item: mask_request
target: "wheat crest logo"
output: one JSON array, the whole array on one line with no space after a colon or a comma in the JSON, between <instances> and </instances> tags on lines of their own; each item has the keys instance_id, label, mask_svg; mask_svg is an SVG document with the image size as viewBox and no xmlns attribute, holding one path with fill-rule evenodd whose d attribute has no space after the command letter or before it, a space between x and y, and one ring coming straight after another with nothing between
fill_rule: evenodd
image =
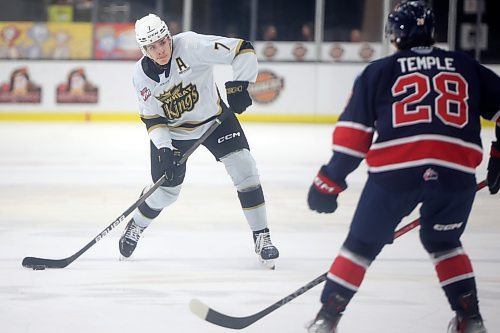
<instances>
[{"instance_id":1,"label":"wheat crest logo","mask_svg":"<svg viewBox=\"0 0 500 333\"><path fill-rule=\"evenodd\" d=\"M185 87L184 88L182 82L179 84L174 86L170 89L162 93L158 96L155 96L156 99L162 103L162 108L168 120L174 120L179 118L186 112L193 110L195 105L199 99L199 94L196 85L190 84Z\"/></svg>"}]
</instances>

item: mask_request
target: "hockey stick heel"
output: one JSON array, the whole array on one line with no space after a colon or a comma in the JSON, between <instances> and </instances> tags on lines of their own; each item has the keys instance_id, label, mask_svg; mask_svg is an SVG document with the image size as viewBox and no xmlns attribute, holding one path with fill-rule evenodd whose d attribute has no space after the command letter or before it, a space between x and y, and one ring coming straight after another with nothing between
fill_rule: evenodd
<instances>
[{"instance_id":1,"label":"hockey stick heel","mask_svg":"<svg viewBox=\"0 0 500 333\"><path fill-rule=\"evenodd\" d=\"M211 308L207 305L196 299L193 299L190 303L190 308L193 313L200 318L213 324L224 327L234 329L242 329L252 324L266 316L275 310L281 307L326 280L327 273L324 273L297 290L266 308L252 315L244 317L235 317L221 313ZM420 224L420 219L419 217L406 225L395 231L394 238L395 239L405 234L416 227ZM486 179L477 184L476 191L483 189L487 184Z\"/></svg>"},{"instance_id":2,"label":"hockey stick heel","mask_svg":"<svg viewBox=\"0 0 500 333\"><path fill-rule=\"evenodd\" d=\"M43 267L48 268L65 268L89 249L98 242L120 223L146 200L152 193L167 180L164 174L147 192L143 193L139 199L133 204L121 215L93 239L81 249L73 255L63 259L49 259L33 257L25 257L22 262L22 266L28 268L35 269ZM186 151L182 158L180 159L179 164L185 163L188 158L217 128L225 118L230 110L226 110L220 115L203 135L192 145L190 149Z\"/></svg>"},{"instance_id":3,"label":"hockey stick heel","mask_svg":"<svg viewBox=\"0 0 500 333\"><path fill-rule=\"evenodd\" d=\"M207 321L223 327L234 329L241 329L246 327L250 325L262 317L257 314L252 316L244 317L233 317L225 315L212 309L208 306L202 302L196 299L192 299L190 303L190 308L193 313L199 317Z\"/></svg>"},{"instance_id":4,"label":"hockey stick heel","mask_svg":"<svg viewBox=\"0 0 500 333\"><path fill-rule=\"evenodd\" d=\"M241 329L247 327L266 316L270 313L288 303L297 297L326 280L326 272L304 286L300 288L291 294L283 298L259 312L249 316L243 317L237 317L231 316L218 312L202 302L196 299L191 300L190 304L190 308L193 313L200 318L213 324L224 327L234 329Z\"/></svg>"},{"instance_id":5,"label":"hockey stick heel","mask_svg":"<svg viewBox=\"0 0 500 333\"><path fill-rule=\"evenodd\" d=\"M40 270L43 268L40 267L47 268L63 268L69 265L70 261L66 259L55 260L51 259L47 259L32 257L25 257L22 262L22 266L26 268L30 268L36 270Z\"/></svg>"}]
</instances>

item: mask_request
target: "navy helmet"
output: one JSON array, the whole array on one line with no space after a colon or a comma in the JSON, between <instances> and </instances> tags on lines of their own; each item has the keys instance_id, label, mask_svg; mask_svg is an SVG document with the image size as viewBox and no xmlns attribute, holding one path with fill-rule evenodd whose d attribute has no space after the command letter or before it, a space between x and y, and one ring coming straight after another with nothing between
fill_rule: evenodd
<instances>
[{"instance_id":1,"label":"navy helmet","mask_svg":"<svg viewBox=\"0 0 500 333\"><path fill-rule=\"evenodd\" d=\"M385 36L389 38L390 42L395 44L398 49L406 49L419 46L429 46L433 45L435 41L434 36L434 31L435 21L433 12L424 1L401 1L392 11L388 17L385 28Z\"/></svg>"}]
</instances>

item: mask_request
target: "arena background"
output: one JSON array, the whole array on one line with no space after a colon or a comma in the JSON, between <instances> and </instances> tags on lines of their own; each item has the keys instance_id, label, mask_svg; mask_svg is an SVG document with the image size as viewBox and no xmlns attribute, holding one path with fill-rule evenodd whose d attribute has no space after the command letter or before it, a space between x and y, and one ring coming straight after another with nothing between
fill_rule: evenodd
<instances>
[{"instance_id":1,"label":"arena background","mask_svg":"<svg viewBox=\"0 0 500 333\"><path fill-rule=\"evenodd\" d=\"M141 56L136 44L133 29L135 20L150 12L159 14L165 18L173 34L186 30L244 38L253 41L260 62L258 82L251 88L254 105L250 111L241 116L242 121L275 122L334 122L342 110L349 95L352 82L368 62L393 52L392 48L383 37L383 21L396 1L389 0L354 0L347 2L339 0L312 0L293 2L282 0L265 1L253 0L234 1L222 0L129 1L122 0L10 1L2 0L0 4L0 121L138 121L137 104L130 77L133 65ZM498 73L500 69L499 23L492 14L500 10L497 0L447 0L443 1L429 1L437 16L437 40L440 47L466 51ZM219 87L232 77L230 69L220 65L216 70ZM11 84L15 75L24 75L29 81L24 90L13 91ZM86 85L78 91L70 91L68 82L73 75L81 75Z\"/></svg>"}]
</instances>

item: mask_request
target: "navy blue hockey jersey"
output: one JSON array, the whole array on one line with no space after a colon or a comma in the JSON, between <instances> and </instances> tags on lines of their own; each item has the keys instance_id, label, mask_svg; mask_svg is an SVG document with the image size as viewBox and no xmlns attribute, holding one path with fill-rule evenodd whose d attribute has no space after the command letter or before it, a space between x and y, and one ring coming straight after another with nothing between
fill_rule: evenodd
<instances>
[{"instance_id":1,"label":"navy blue hockey jersey","mask_svg":"<svg viewBox=\"0 0 500 333\"><path fill-rule=\"evenodd\" d=\"M403 50L369 64L355 82L351 97L333 131L333 146L334 154L327 167L328 177L344 184L345 177L358 166L362 159L366 159L370 174L376 174L395 171L406 171L431 165L461 173L473 175L483 156L480 133L481 128L480 117L496 122L500 127L500 77L465 54L434 48L415 48L410 50Z\"/></svg>"}]
</instances>

